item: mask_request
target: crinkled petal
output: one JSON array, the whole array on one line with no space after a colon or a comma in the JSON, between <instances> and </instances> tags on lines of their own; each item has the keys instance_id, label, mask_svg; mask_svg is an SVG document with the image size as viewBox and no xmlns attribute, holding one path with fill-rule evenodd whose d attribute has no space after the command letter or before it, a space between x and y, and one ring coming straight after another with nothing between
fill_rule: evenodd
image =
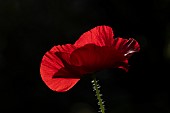
<instances>
[{"instance_id":1,"label":"crinkled petal","mask_svg":"<svg viewBox=\"0 0 170 113\"><path fill-rule=\"evenodd\" d=\"M113 46L123 54L124 54L125 57L128 58L134 53L139 51L140 49L140 47L138 43L135 39L131 38L127 39L119 38L118 38L114 39L114 41Z\"/></svg>"},{"instance_id":2,"label":"crinkled petal","mask_svg":"<svg viewBox=\"0 0 170 113\"><path fill-rule=\"evenodd\" d=\"M112 68L110 67L120 66L119 63L124 62L125 58L120 52L113 47L105 46L100 47L93 44L89 44L73 51L73 52L70 57L70 62L71 60L72 65L77 66L81 66L90 72L90 71L95 72L93 71L97 71L101 69Z\"/></svg>"},{"instance_id":3,"label":"crinkled petal","mask_svg":"<svg viewBox=\"0 0 170 113\"><path fill-rule=\"evenodd\" d=\"M70 45L72 44L68 44L66 45L58 46L54 46L50 51L46 52L42 59L40 67L40 72L42 79L49 88L55 91L62 92L66 91L73 87L79 80L81 78L74 78L72 74L74 73L70 73L65 67L66 63L65 65L62 60L56 53L61 52L65 52L70 53L74 50L74 46ZM65 75L70 75L70 77L64 78Z\"/></svg>"},{"instance_id":4,"label":"crinkled petal","mask_svg":"<svg viewBox=\"0 0 170 113\"><path fill-rule=\"evenodd\" d=\"M94 28L89 31L85 32L75 43L74 45L77 47L81 47L87 44L94 44L98 46L111 46L113 43L113 37L114 35L111 27L103 25L104 26L98 26Z\"/></svg>"}]
</instances>

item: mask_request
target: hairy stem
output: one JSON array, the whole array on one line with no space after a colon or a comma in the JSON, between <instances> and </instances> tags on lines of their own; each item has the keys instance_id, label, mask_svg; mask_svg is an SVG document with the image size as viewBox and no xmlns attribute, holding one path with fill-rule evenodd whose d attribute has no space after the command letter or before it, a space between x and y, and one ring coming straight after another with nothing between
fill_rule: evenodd
<instances>
[{"instance_id":1,"label":"hairy stem","mask_svg":"<svg viewBox=\"0 0 170 113\"><path fill-rule=\"evenodd\" d=\"M104 102L103 103L101 96L103 95L101 94L100 93L99 87L100 89L100 87L98 83L97 82L96 78L94 77L92 81L94 91L96 92L96 96L98 100L98 104L100 107L100 111L98 112L105 113Z\"/></svg>"}]
</instances>

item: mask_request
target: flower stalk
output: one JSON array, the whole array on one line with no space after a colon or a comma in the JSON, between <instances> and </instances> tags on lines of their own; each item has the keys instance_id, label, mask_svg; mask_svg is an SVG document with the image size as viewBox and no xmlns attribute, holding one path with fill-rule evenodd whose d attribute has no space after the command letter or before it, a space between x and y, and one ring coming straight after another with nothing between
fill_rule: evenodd
<instances>
[{"instance_id":1,"label":"flower stalk","mask_svg":"<svg viewBox=\"0 0 170 113\"><path fill-rule=\"evenodd\" d=\"M99 91L100 86L99 86L98 82L95 77L94 77L92 81L93 87L93 91L97 92L96 93L96 95L98 102L99 107L100 105L100 111L98 112L105 113L104 101L103 103L101 96L103 95L101 94L100 93L100 89Z\"/></svg>"}]
</instances>

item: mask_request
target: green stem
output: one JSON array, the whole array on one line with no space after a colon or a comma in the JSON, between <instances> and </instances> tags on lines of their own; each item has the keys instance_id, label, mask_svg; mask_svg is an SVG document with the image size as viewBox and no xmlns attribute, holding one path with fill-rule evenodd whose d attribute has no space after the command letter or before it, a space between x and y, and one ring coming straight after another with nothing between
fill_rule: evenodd
<instances>
[{"instance_id":1,"label":"green stem","mask_svg":"<svg viewBox=\"0 0 170 113\"><path fill-rule=\"evenodd\" d=\"M101 97L102 95L100 93L99 87L100 89L100 87L98 83L97 82L96 78L94 77L92 82L93 84L93 88L96 93L96 95L98 100L98 104L100 107L100 111L101 113L105 113L105 109L103 104L105 103L103 102Z\"/></svg>"}]
</instances>

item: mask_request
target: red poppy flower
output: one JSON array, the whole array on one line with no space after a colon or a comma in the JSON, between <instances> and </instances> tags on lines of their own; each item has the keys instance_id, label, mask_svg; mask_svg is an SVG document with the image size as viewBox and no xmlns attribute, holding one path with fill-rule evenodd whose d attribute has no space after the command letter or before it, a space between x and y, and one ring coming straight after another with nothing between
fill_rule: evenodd
<instances>
[{"instance_id":1,"label":"red poppy flower","mask_svg":"<svg viewBox=\"0 0 170 113\"><path fill-rule=\"evenodd\" d=\"M114 35L111 27L107 26L98 26L83 34L74 44L70 44L54 46L52 49L45 53L45 55L43 56L40 68L40 72L42 79L49 88L55 91L62 92L64 92L70 89L79 81L81 77L86 75L87 74L95 72L103 69L110 68L121 68L125 70L126 71L128 71L128 60L133 53L139 51L140 47L138 43L135 39L131 38L129 39L117 38L113 39Z\"/></svg>"}]
</instances>

